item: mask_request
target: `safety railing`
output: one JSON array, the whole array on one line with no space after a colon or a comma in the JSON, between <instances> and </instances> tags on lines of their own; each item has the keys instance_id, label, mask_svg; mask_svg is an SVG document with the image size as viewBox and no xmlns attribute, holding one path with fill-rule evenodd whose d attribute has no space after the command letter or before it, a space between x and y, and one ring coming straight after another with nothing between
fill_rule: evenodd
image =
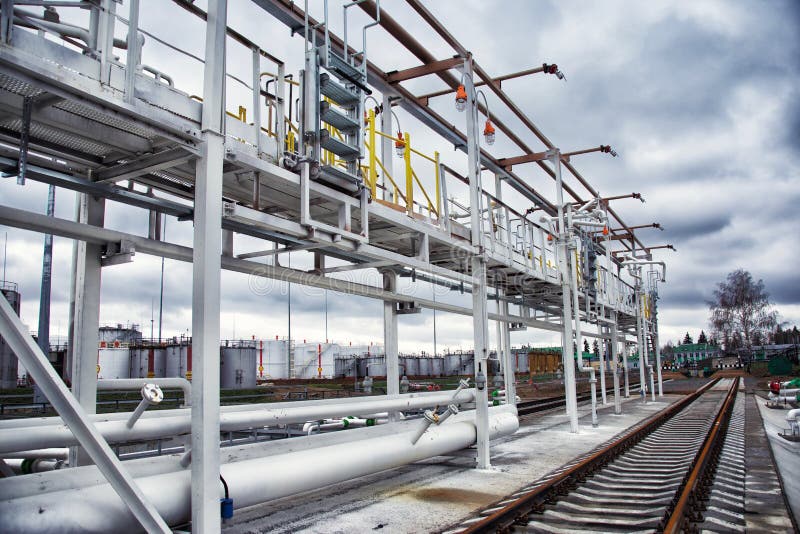
<instances>
[{"instance_id":1,"label":"safety railing","mask_svg":"<svg viewBox=\"0 0 800 534\"><path fill-rule=\"evenodd\" d=\"M430 156L412 147L410 134L407 132L396 138L390 134L377 130L375 122L375 110L369 110L366 119L367 127L365 145L368 151L368 161L364 180L373 198L377 198L378 180L378 168L382 170L383 176L391 183L392 200L394 204L400 205L400 199L404 202L406 214L413 216L415 203L427 212L429 217L441 220L442 207L441 188L441 169L438 151ZM377 154L378 137L390 139L394 142L399 155L403 157L403 170L405 179L403 186L389 173ZM434 183L435 192L432 199L414 168L412 157L418 157L433 165ZM415 202L415 193L417 189L425 199L425 204ZM388 187L384 181L384 188Z\"/></svg>"}]
</instances>

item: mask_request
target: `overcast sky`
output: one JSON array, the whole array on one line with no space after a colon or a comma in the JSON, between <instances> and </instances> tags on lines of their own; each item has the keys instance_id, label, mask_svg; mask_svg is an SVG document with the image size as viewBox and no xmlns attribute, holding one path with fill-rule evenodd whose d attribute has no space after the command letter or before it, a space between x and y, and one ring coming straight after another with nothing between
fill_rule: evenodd
<instances>
[{"instance_id":1,"label":"overcast sky","mask_svg":"<svg viewBox=\"0 0 800 534\"><path fill-rule=\"evenodd\" d=\"M800 213L800 97L800 4L794 1L576 2L462 0L458 2L424 2L491 75L500 75L555 61L567 76L566 83L542 74L503 83L504 88L562 152L610 143L621 155L617 158L592 153L572 162L606 196L640 191L647 202L620 200L613 206L629 224L662 223L666 231L640 230L640 238L647 244L673 243L678 253L659 251L656 258L668 261L667 283L661 286L660 319L662 342L708 328L706 299L728 272L742 267L764 281L784 321L800 324ZM239 274L223 273L222 337L287 335L286 285L255 282ZM138 254L133 263L103 270L101 323L140 323L149 336L152 305L157 315L160 260ZM9 236L5 278L20 284L23 320L34 330L37 322L42 246L41 235L0 227ZM291 38L288 29L246 0L230 0L229 23L276 56L286 59L288 72L300 68L303 46L300 37ZM346 343L383 342L380 302L328 293L327 338ZM203 26L166 0L157 0L143 9L140 26L199 56L203 51ZM191 270L188 265L166 261L164 335L185 334L191 325ZM292 335L297 340L325 339L324 292L292 286ZM192 94L201 94L201 65L149 40L144 47L144 61L174 76L178 88ZM66 334L71 242L56 237L51 335ZM440 59L454 55L402 0L383 0L382 5ZM381 30L370 30L369 57L385 71L413 67L419 63ZM427 310L419 315L400 317L400 350L433 350L433 313ZM0 180L1 203L44 212L47 188L33 182L21 188L12 180ZM437 317L437 349L472 346L471 320L439 313ZM146 213L108 202L107 226L146 234ZM401 125L454 165L464 169L464 157L400 112ZM230 44L228 71L249 80L250 56L241 46ZM553 182L534 166L515 169L547 197L554 199ZM557 335L530 330L512 334L512 343L553 344ZM191 224L168 219L167 240L191 244ZM463 129L464 118L455 114L450 96L433 101L434 108ZM245 88L228 81L228 110L249 101ZM71 218L74 212L74 194L58 191L57 216ZM519 151L500 132L492 153L499 157L519 155ZM444 88L442 82L432 77L404 84L417 93ZM487 91L491 111L510 124L520 125ZM341 29L339 0L332 0L332 30ZM437 298L468 305L469 296L437 294ZM535 150L543 145L519 126L517 131ZM258 244L240 239L237 252L253 250ZM352 10L354 28L367 20L360 11ZM566 181L585 196L585 192L568 174ZM430 298L431 288L421 285L420 293ZM299 255L291 261L303 265L309 260Z\"/></svg>"}]
</instances>

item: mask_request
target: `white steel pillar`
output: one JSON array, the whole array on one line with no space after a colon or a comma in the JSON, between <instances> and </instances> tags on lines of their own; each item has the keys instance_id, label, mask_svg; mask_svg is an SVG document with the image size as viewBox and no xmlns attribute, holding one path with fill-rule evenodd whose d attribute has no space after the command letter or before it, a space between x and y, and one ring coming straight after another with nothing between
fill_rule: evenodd
<instances>
[{"instance_id":1,"label":"white steel pillar","mask_svg":"<svg viewBox=\"0 0 800 534\"><path fill-rule=\"evenodd\" d=\"M598 320L598 332L599 336L597 341L599 349L600 386L602 404L607 405L606 380L606 355L607 341L603 337L603 328L602 323ZM603 313L602 317L604 317Z\"/></svg>"},{"instance_id":2,"label":"white steel pillar","mask_svg":"<svg viewBox=\"0 0 800 534\"><path fill-rule=\"evenodd\" d=\"M192 533L213 533L221 530L220 499L219 401L220 393L219 357L220 343L220 303L222 189L224 150L225 50L227 4L226 0L208 0L202 121L203 141L201 148L201 155L196 164L196 181L194 209L193 287L192 302L193 365L191 459L192 491Z\"/></svg>"},{"instance_id":3,"label":"white steel pillar","mask_svg":"<svg viewBox=\"0 0 800 534\"><path fill-rule=\"evenodd\" d=\"M644 333L642 325L643 321L642 299L640 287L638 284L635 292L636 304L636 330L637 340L638 360L640 379L639 389L642 402L646 403L646 385L647 381L646 372L646 360L644 356L646 349L644 341Z\"/></svg>"},{"instance_id":4,"label":"white steel pillar","mask_svg":"<svg viewBox=\"0 0 800 534\"><path fill-rule=\"evenodd\" d=\"M72 316L73 321L70 333L70 360L72 392L80 405L89 414L96 413L98 350L99 313L101 284L101 266L102 246L79 241L73 249L75 271L73 275L74 286L72 290L74 297ZM85 194L79 194L76 200L78 204L78 222L95 226L102 227L104 223L105 200ZM87 465L92 462L82 449L74 447L70 449L69 461L71 466Z\"/></svg>"},{"instance_id":5,"label":"white steel pillar","mask_svg":"<svg viewBox=\"0 0 800 534\"><path fill-rule=\"evenodd\" d=\"M628 345L627 341L623 341L623 362L624 384L624 394L625 398L629 398L630 394L629 369L628 366L628 358L627 360L628 352Z\"/></svg>"},{"instance_id":6,"label":"white steel pillar","mask_svg":"<svg viewBox=\"0 0 800 534\"><path fill-rule=\"evenodd\" d=\"M488 374L488 306L486 262L483 250L482 211L483 199L480 166L479 137L477 99L473 82L472 61L471 56L464 61L464 81L468 97L467 118L468 171L470 194L471 232L472 245L479 250L471 259L471 270L473 281L473 290L474 366L476 391L477 468L482 469L489 469L490 459L488 422L488 389L486 385Z\"/></svg>"},{"instance_id":7,"label":"white steel pillar","mask_svg":"<svg viewBox=\"0 0 800 534\"><path fill-rule=\"evenodd\" d=\"M505 322L500 322L503 352L501 357L503 362L504 376L507 403L516 405L516 366L512 358L509 323ZM502 300L500 313L505 316L509 316L509 306L507 300Z\"/></svg>"},{"instance_id":8,"label":"white steel pillar","mask_svg":"<svg viewBox=\"0 0 800 534\"><path fill-rule=\"evenodd\" d=\"M654 319L652 323L653 333L653 341L655 349L655 356L657 369L658 389L658 396L663 397L662 365L661 360L660 349L658 335L658 328L657 321Z\"/></svg>"},{"instance_id":9,"label":"white steel pillar","mask_svg":"<svg viewBox=\"0 0 800 534\"><path fill-rule=\"evenodd\" d=\"M572 344L573 336L571 293L571 274L570 257L568 247L568 230L565 223L560 154L559 149L553 149L550 158L555 171L559 230L558 237L559 255L558 259L561 281L563 308L562 321L564 326L562 341L562 361L564 369L564 377L566 408L570 423L571 433L577 433L579 428L578 423L575 366ZM579 352L581 347L576 347ZM574 305L578 307L578 301ZM578 323L577 328L581 328Z\"/></svg>"},{"instance_id":10,"label":"white steel pillar","mask_svg":"<svg viewBox=\"0 0 800 534\"><path fill-rule=\"evenodd\" d=\"M618 338L618 333L617 312L612 312L612 318L613 322L611 328L611 339L609 344L610 348L610 356L613 363L612 367L614 391L614 413L618 415L622 413L620 394L619 369L618 347L619 343Z\"/></svg>"},{"instance_id":11,"label":"white steel pillar","mask_svg":"<svg viewBox=\"0 0 800 534\"><path fill-rule=\"evenodd\" d=\"M386 172L393 175L393 159L394 149L392 139L388 138L384 136L380 136L381 142L381 161ZM391 104L390 95L384 94L382 99L381 126L382 132L389 135L394 135L393 130ZM391 183L385 175L382 175L382 183L384 188L382 196L383 200L391 201L393 194L391 190ZM377 147L370 147L371 150L377 150Z\"/></svg>"},{"instance_id":12,"label":"white steel pillar","mask_svg":"<svg viewBox=\"0 0 800 534\"><path fill-rule=\"evenodd\" d=\"M384 346L386 362L387 384L386 392L388 396L400 394L399 385L400 376L399 371L398 344L398 328L397 303L387 300L383 302L384 338ZM387 291L396 292L397 280L397 276L394 272L386 270L382 272L383 280L383 289ZM393 421L397 416L397 412L390 412L390 417Z\"/></svg>"}]
</instances>

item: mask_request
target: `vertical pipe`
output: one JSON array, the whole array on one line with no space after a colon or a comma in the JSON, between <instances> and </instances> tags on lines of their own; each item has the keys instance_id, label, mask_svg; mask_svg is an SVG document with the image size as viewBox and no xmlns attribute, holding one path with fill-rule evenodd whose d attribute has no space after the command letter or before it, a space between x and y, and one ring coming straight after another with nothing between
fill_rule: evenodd
<instances>
[{"instance_id":1,"label":"vertical pipe","mask_svg":"<svg viewBox=\"0 0 800 534\"><path fill-rule=\"evenodd\" d=\"M627 342L623 342L623 362L624 384L624 397L629 399L630 395L630 389L629 372L627 356L628 354L628 347Z\"/></svg>"},{"instance_id":2,"label":"vertical pipe","mask_svg":"<svg viewBox=\"0 0 800 534\"><path fill-rule=\"evenodd\" d=\"M220 334L220 305L222 178L224 154L225 66L227 0L209 0L207 13L202 120L203 139L200 158L196 162L196 183L194 207L192 322L192 346L198 357L198 366L192 369L193 386L192 391L191 475L192 531L212 534L221 530L219 477L220 473L219 426L220 373L219 358Z\"/></svg>"},{"instance_id":3,"label":"vertical pipe","mask_svg":"<svg viewBox=\"0 0 800 534\"><path fill-rule=\"evenodd\" d=\"M663 398L663 390L662 367L659 342L658 335L658 325L656 320L654 319L652 324L653 326L653 341L655 349L655 354L657 370L658 384L658 396Z\"/></svg>"},{"instance_id":4,"label":"vertical pipe","mask_svg":"<svg viewBox=\"0 0 800 534\"><path fill-rule=\"evenodd\" d=\"M478 114L475 89L473 83L472 58L468 57L464 63L464 80L468 97L467 116L468 173L470 194L471 236L472 245L476 248L476 254L471 257L471 269L473 281L473 290L472 294L473 306L474 349L473 353L476 384L485 379L484 371L488 374L487 362L488 324L487 281L486 262L483 251L482 212L482 187L481 183ZM477 468L487 470L490 466L489 432L488 425L488 392L485 386L476 388Z\"/></svg>"},{"instance_id":5,"label":"vertical pipe","mask_svg":"<svg viewBox=\"0 0 800 534\"><path fill-rule=\"evenodd\" d=\"M503 341L504 375L507 403L516 405L516 387L515 383L517 366L515 361L512 359L509 323L503 321L501 325ZM509 306L507 301L503 300L501 304L501 315L509 315Z\"/></svg>"},{"instance_id":6,"label":"vertical pipe","mask_svg":"<svg viewBox=\"0 0 800 534\"><path fill-rule=\"evenodd\" d=\"M438 151L434 151L435 169L435 182L436 192L435 190L436 198L436 206L437 220L441 221L442 217L441 206L441 192L440 159L440 155Z\"/></svg>"}]
</instances>

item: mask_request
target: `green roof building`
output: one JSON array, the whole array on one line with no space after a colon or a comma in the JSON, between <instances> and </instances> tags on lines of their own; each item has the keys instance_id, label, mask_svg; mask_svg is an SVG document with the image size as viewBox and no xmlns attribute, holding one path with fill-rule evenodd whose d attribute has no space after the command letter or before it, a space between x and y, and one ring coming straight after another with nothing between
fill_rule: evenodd
<instances>
[{"instance_id":1,"label":"green roof building","mask_svg":"<svg viewBox=\"0 0 800 534\"><path fill-rule=\"evenodd\" d=\"M672 356L676 364L681 365L706 359L719 356L721 351L718 346L707 344L682 344L674 347Z\"/></svg>"}]
</instances>

